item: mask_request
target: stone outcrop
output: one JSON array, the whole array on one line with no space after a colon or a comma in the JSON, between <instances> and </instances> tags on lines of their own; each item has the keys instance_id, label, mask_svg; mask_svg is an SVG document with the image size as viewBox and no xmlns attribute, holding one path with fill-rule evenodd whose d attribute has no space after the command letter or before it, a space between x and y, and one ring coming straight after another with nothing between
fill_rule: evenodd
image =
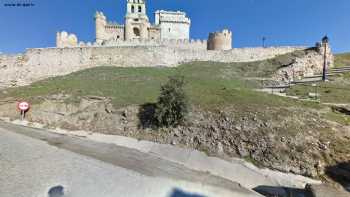
<instances>
[{"instance_id":1,"label":"stone outcrop","mask_svg":"<svg viewBox=\"0 0 350 197\"><path fill-rule=\"evenodd\" d=\"M282 81L287 82L300 80L304 77L311 76L322 73L324 64L324 60L326 60L326 69L330 68L334 66L334 56L332 52L331 48L328 43L323 43L320 45L316 43L316 46L293 54L293 56L287 58L280 69L275 73L274 78L278 81Z\"/></svg>"}]
</instances>

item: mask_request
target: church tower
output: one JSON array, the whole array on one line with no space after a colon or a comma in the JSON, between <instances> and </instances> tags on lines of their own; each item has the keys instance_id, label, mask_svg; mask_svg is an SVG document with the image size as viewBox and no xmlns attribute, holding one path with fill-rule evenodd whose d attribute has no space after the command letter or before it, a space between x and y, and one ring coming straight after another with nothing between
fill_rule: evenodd
<instances>
[{"instance_id":1,"label":"church tower","mask_svg":"<svg viewBox=\"0 0 350 197\"><path fill-rule=\"evenodd\" d=\"M148 39L149 37L148 33L148 29L150 26L149 20L146 13L146 0L127 0L127 12L125 18L125 32L124 30L126 40L139 39Z\"/></svg>"},{"instance_id":2,"label":"church tower","mask_svg":"<svg viewBox=\"0 0 350 197\"><path fill-rule=\"evenodd\" d=\"M141 13L145 15L146 15L146 1L144 0L127 0L127 14L136 13Z\"/></svg>"}]
</instances>

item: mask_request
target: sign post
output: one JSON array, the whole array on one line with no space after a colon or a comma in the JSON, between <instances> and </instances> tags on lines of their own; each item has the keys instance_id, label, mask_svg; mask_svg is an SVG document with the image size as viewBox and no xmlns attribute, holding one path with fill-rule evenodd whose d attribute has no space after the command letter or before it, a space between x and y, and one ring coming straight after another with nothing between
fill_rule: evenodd
<instances>
[{"instance_id":1,"label":"sign post","mask_svg":"<svg viewBox=\"0 0 350 197\"><path fill-rule=\"evenodd\" d=\"M30 105L29 103L25 101L20 101L22 102L19 102L17 106L18 110L20 110L21 120L23 121L25 117L25 113L29 110L30 106Z\"/></svg>"}]
</instances>

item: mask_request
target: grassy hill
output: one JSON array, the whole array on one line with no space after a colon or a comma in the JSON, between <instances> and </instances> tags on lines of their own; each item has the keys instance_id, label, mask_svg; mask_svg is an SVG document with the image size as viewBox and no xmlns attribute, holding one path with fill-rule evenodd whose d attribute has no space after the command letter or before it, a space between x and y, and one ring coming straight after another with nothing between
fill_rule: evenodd
<instances>
[{"instance_id":1,"label":"grassy hill","mask_svg":"<svg viewBox=\"0 0 350 197\"><path fill-rule=\"evenodd\" d=\"M341 54L336 54L335 57L335 67L337 67L350 66L350 53L343 53Z\"/></svg>"},{"instance_id":2,"label":"grassy hill","mask_svg":"<svg viewBox=\"0 0 350 197\"><path fill-rule=\"evenodd\" d=\"M185 89L191 103L205 108L222 107L229 105L245 106L246 105L266 106L293 105L303 105L316 106L315 104L302 102L274 96L252 90L260 85L256 80L249 80L245 77L267 77L267 69L276 66L265 61L254 63L234 63L228 64L224 63L202 62L198 62L182 65L176 68L129 68L107 67L98 67L81 71L64 76L52 78L34 83L29 86L7 89L5 94L0 94L0 97L13 97L22 99L26 99L32 102L40 102L40 97L43 97L54 94L67 94L72 96L66 102L80 101L80 97L88 95L111 97L114 107L121 107L133 104L142 104L151 102L155 102L159 94L160 86L167 81L168 77L174 75L184 75L186 83ZM266 64L265 70L260 70L256 68L263 68Z\"/></svg>"},{"instance_id":3,"label":"grassy hill","mask_svg":"<svg viewBox=\"0 0 350 197\"><path fill-rule=\"evenodd\" d=\"M346 104L350 104L350 73L345 73L343 74L339 74L335 76L329 77L330 81L326 83L321 82L315 83L317 87L312 86L312 84L303 84L294 86L287 91L288 94L294 96L298 96L302 98L309 98L309 93L313 93L317 92L319 95L318 99L323 103ZM335 67L339 67L350 66L350 53L339 54L335 55Z\"/></svg>"}]
</instances>

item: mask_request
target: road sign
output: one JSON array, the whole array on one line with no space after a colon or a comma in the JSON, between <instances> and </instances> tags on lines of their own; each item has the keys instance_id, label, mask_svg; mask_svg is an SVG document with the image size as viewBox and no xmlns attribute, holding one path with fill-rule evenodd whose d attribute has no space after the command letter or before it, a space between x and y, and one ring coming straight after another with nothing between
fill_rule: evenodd
<instances>
[{"instance_id":1,"label":"road sign","mask_svg":"<svg viewBox=\"0 0 350 197\"><path fill-rule=\"evenodd\" d=\"M24 101L20 102L19 102L17 107L19 107L17 108L21 111L25 111L24 112L29 110L30 106L31 105L27 102Z\"/></svg>"},{"instance_id":2,"label":"road sign","mask_svg":"<svg viewBox=\"0 0 350 197\"><path fill-rule=\"evenodd\" d=\"M25 112L29 110L30 106L30 105L29 103L25 101L22 101L18 103L17 108L20 110L21 114L20 112L21 118L21 120L24 120L25 116Z\"/></svg>"}]
</instances>

